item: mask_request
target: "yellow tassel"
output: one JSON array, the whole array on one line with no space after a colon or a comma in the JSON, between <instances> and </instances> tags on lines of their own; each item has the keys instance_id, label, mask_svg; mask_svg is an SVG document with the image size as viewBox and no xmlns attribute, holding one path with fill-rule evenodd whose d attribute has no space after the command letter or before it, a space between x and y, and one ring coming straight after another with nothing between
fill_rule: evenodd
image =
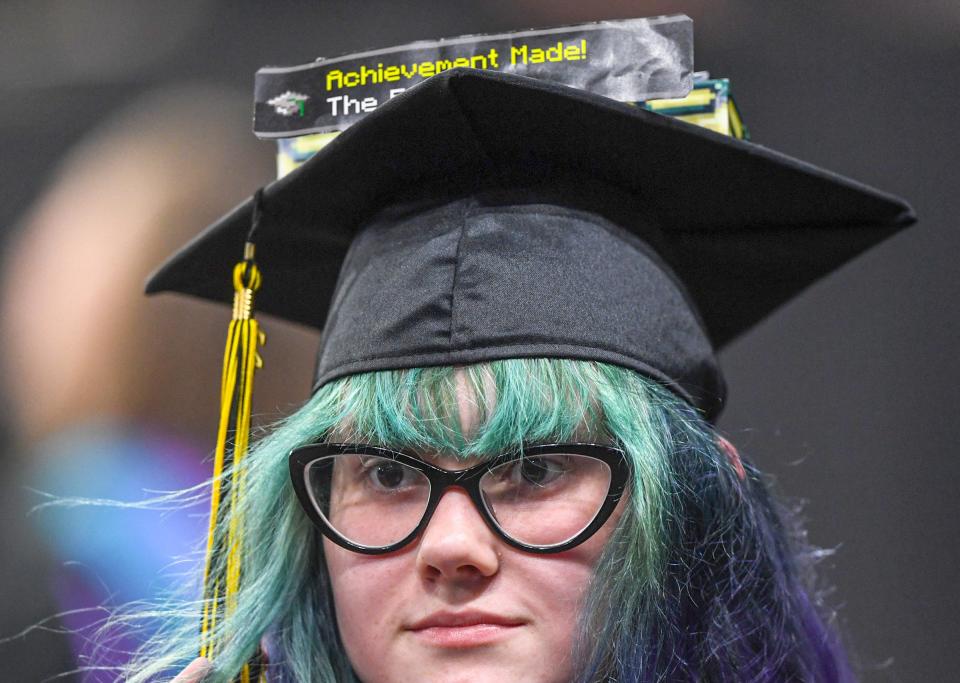
<instances>
[{"instance_id":1,"label":"yellow tassel","mask_svg":"<svg viewBox=\"0 0 960 683\"><path fill-rule=\"evenodd\" d=\"M234 297L233 314L228 331L221 383L220 417L215 454L210 519L205 563L200 655L214 660L220 645L214 638L218 621L234 613L242 574L243 540L243 520L240 513L240 503L244 490L244 469L242 462L249 445L251 406L254 372L263 365L257 349L266 340L253 315L254 295L261 285L261 275L253 260L254 251L252 243L247 243L243 260L233 270ZM254 661L245 665L236 680L246 683L265 680L265 672L259 671L259 652ZM228 451L228 437L233 433L233 449ZM224 471L230 471L229 482L224 479ZM224 539L223 522L229 519ZM226 563L218 561L226 552Z\"/></svg>"}]
</instances>

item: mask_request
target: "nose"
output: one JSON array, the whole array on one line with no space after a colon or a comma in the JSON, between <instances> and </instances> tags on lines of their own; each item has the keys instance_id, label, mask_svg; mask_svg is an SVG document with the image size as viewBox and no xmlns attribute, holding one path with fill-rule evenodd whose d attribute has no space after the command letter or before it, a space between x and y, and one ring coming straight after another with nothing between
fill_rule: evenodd
<instances>
[{"instance_id":1,"label":"nose","mask_svg":"<svg viewBox=\"0 0 960 683\"><path fill-rule=\"evenodd\" d=\"M500 541L488 527L465 490L453 487L444 493L420 539L417 552L417 569L425 579L437 581L448 580L463 582L481 581L496 575L500 565Z\"/></svg>"}]
</instances>

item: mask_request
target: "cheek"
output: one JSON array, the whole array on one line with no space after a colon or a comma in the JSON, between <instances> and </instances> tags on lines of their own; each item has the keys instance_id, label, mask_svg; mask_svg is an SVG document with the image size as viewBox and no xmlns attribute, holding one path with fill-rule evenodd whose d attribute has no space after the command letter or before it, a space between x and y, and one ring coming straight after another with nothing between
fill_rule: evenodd
<instances>
[{"instance_id":1,"label":"cheek","mask_svg":"<svg viewBox=\"0 0 960 683\"><path fill-rule=\"evenodd\" d=\"M595 568L620 515L617 511L599 531L584 543L569 551L553 555L541 556L528 554L521 551L511 551L513 568L506 567L505 575L512 575L514 581L525 589L533 607L545 615L544 623L554 632L567 635L569 644L575 630L583 600L590 587Z\"/></svg>"},{"instance_id":2,"label":"cheek","mask_svg":"<svg viewBox=\"0 0 960 683\"><path fill-rule=\"evenodd\" d=\"M537 626L537 644L524 653L532 663L534 671L546 661L553 662L556 668L555 676L543 680L568 680L572 672L571 655L577 635L584 600L590 588L596 565L622 514L623 501L616 511L602 528L586 542L569 551L553 555L534 555L510 548L504 556L502 571L503 588L509 597L535 618ZM536 680L531 672L529 680Z\"/></svg>"},{"instance_id":3,"label":"cheek","mask_svg":"<svg viewBox=\"0 0 960 683\"><path fill-rule=\"evenodd\" d=\"M392 634L400 628L400 604L403 592L397 587L404 577L412 576L415 567L409 551L387 556L366 556L346 550L324 539L324 550L340 635L348 657L355 663L364 652L375 652L386 645Z\"/></svg>"},{"instance_id":4,"label":"cheek","mask_svg":"<svg viewBox=\"0 0 960 683\"><path fill-rule=\"evenodd\" d=\"M593 567L585 558L571 551L567 554L546 558L515 557L510 571L505 572L513 578L515 601L524 607L523 611L533 616L541 642L540 647L543 656L554 662L565 661L569 656L575 636L581 608L592 574Z\"/></svg>"}]
</instances>

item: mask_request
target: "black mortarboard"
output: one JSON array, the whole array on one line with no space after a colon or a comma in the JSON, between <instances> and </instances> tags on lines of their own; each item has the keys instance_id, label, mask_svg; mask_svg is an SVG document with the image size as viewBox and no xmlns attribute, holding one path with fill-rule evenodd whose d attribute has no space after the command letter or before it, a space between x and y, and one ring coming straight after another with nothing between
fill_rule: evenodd
<instances>
[{"instance_id":1,"label":"black mortarboard","mask_svg":"<svg viewBox=\"0 0 960 683\"><path fill-rule=\"evenodd\" d=\"M903 200L757 145L731 138L627 104L560 85L502 73L457 69L435 76L379 107L293 172L263 188L256 257L264 281L256 306L261 310L323 330L315 386L347 374L389 368L459 364L511 357L563 357L604 361L633 368L664 383L715 419L726 395L714 352L820 277L914 220L913 211ZM241 204L174 256L148 281L148 292L171 290L229 303L233 295L227 275L239 257L252 223L253 200Z\"/></svg>"}]
</instances>

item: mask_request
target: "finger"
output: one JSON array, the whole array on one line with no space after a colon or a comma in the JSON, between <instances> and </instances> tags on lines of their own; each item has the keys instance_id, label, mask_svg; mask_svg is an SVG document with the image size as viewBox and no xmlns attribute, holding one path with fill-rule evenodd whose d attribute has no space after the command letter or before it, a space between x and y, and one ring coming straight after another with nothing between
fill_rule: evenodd
<instances>
[{"instance_id":1,"label":"finger","mask_svg":"<svg viewBox=\"0 0 960 683\"><path fill-rule=\"evenodd\" d=\"M212 668L212 663L207 659L203 657L198 657L170 683L200 683Z\"/></svg>"}]
</instances>

